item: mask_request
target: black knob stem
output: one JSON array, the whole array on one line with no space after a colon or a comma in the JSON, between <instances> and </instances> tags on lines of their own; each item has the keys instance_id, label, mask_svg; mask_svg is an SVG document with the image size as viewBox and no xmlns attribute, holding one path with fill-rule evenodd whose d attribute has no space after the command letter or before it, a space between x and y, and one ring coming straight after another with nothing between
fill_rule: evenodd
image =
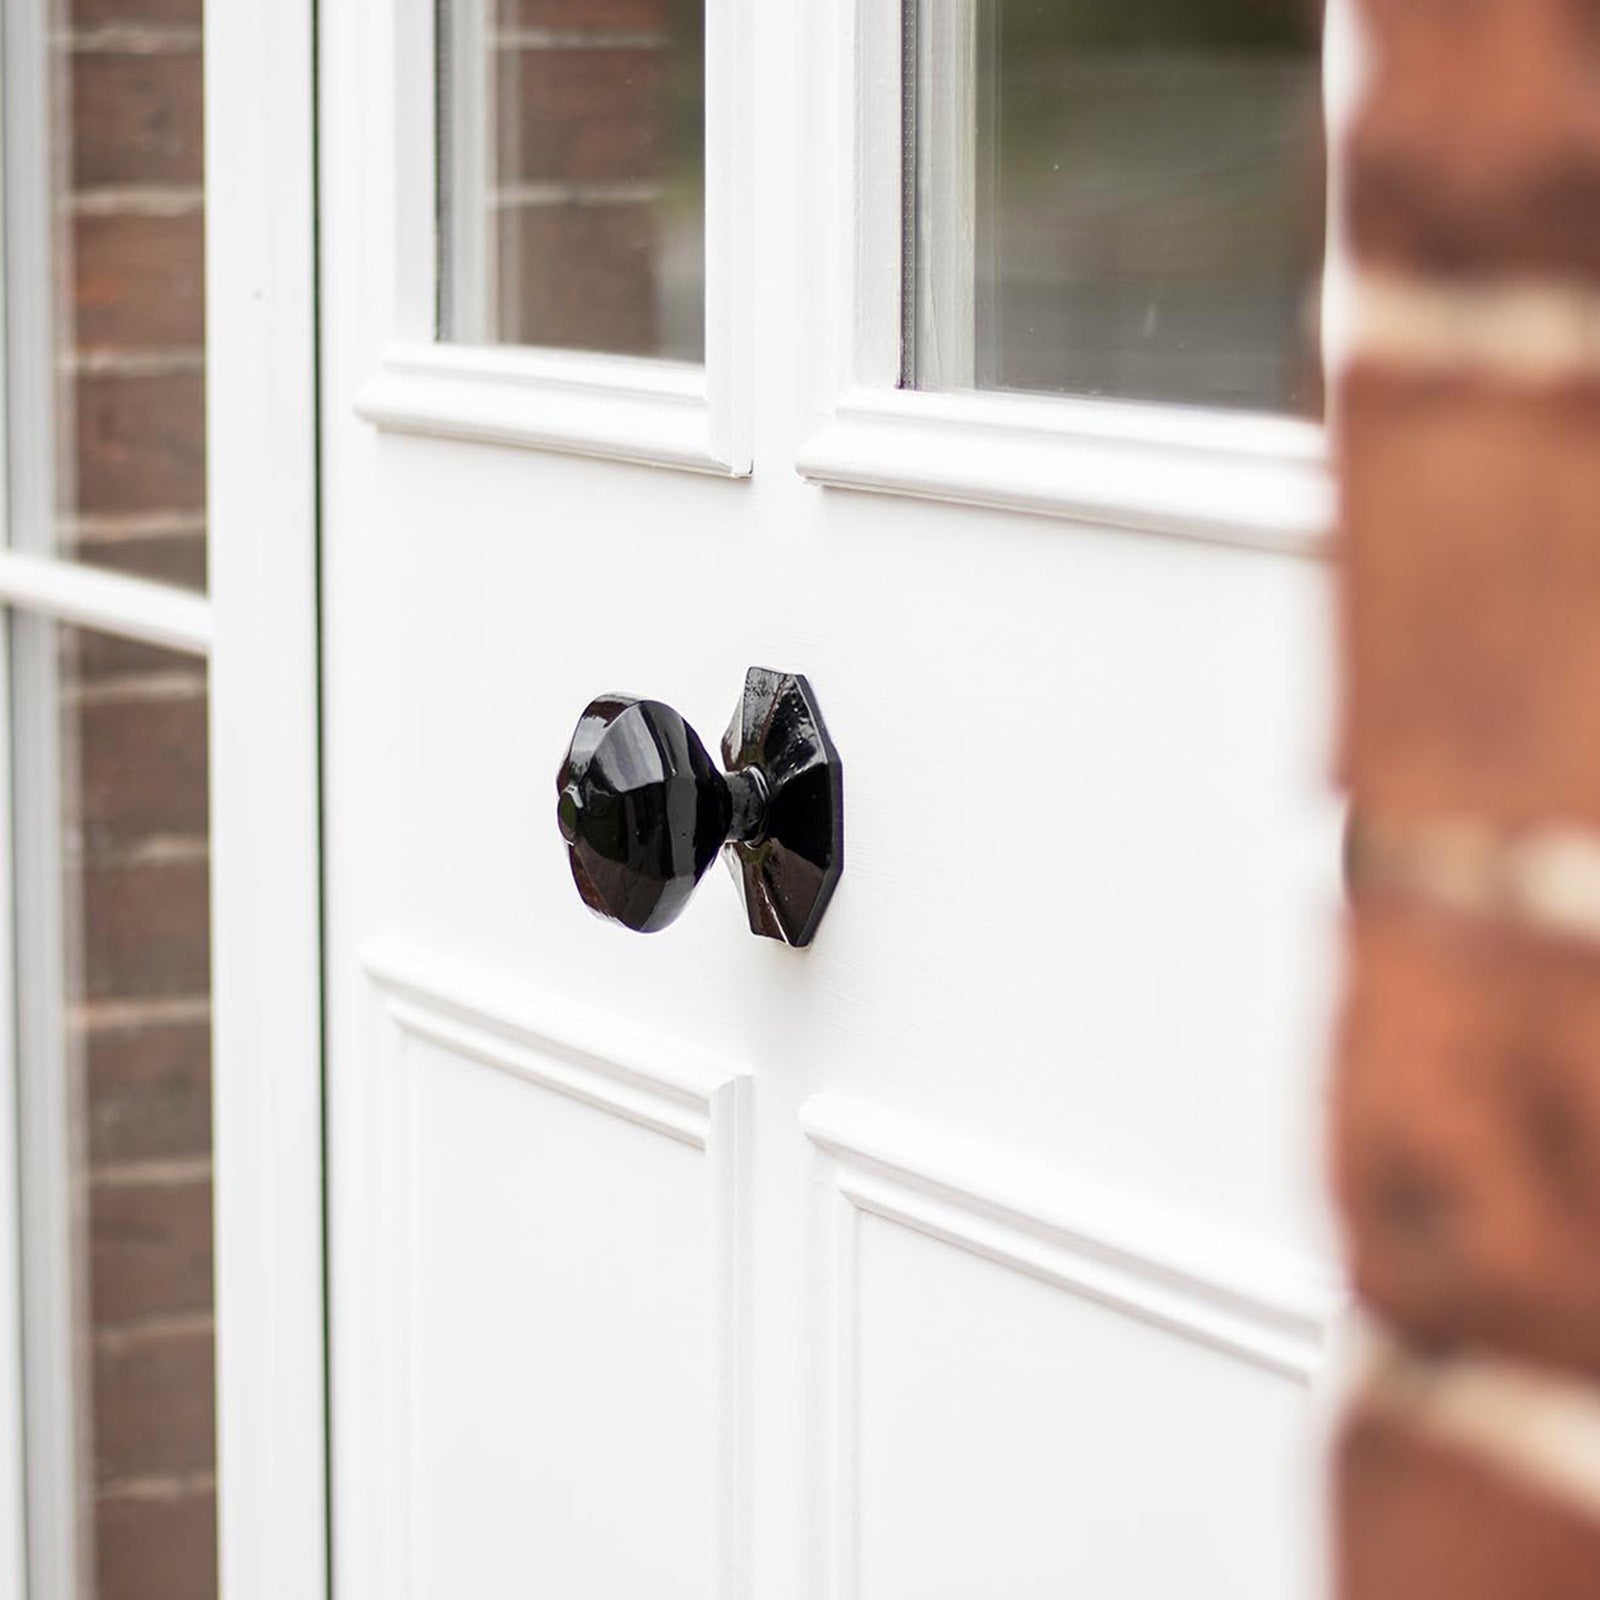
<instances>
[{"instance_id":1,"label":"black knob stem","mask_svg":"<svg viewBox=\"0 0 1600 1600\"><path fill-rule=\"evenodd\" d=\"M769 796L767 782L760 768L751 767L726 774L732 806L727 842L753 844L759 842L766 830Z\"/></svg>"}]
</instances>

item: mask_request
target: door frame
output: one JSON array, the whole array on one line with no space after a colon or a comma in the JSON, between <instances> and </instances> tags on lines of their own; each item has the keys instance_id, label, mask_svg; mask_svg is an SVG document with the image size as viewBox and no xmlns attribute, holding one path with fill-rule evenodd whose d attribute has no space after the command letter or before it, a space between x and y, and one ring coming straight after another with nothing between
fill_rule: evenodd
<instances>
[{"instance_id":1,"label":"door frame","mask_svg":"<svg viewBox=\"0 0 1600 1600\"><path fill-rule=\"evenodd\" d=\"M222 1593L230 1600L311 1600L328 1594L327 1392L321 893L315 0L205 0L206 171L226 177L208 185L206 237L209 501L213 624L210 731L213 847L213 994L219 1545Z\"/></svg>"},{"instance_id":2,"label":"door frame","mask_svg":"<svg viewBox=\"0 0 1600 1600\"><path fill-rule=\"evenodd\" d=\"M209 662L214 1201L219 1578L228 1600L312 1600L326 1595L328 1528L323 1146L314 122L314 0L206 0L204 22L207 356L209 594L196 596L0 542L0 644L15 613L98 629L189 653ZM24 1348L59 1335L59 1316L22 1298L30 1248L20 1229L33 1180L18 1164L28 1067L18 1046L12 959L24 942L16 930L9 737L0 743L0 1071L25 1096L0 1095L0 1296L12 1309L0 1322L0 1588L39 1600L74 1600L73 1480L59 1469L73 1405L39 1389ZM48 210L13 181L29 147L15 139L4 162L6 217L48 228ZM21 4L7 4L7 73L24 70L20 48L33 29ZM6 507L23 452L0 407ZM0 325L19 326L26 283L12 273ZM10 360L3 364L10 404L17 403ZM9 696L8 670L0 663L0 693Z\"/></svg>"}]
</instances>

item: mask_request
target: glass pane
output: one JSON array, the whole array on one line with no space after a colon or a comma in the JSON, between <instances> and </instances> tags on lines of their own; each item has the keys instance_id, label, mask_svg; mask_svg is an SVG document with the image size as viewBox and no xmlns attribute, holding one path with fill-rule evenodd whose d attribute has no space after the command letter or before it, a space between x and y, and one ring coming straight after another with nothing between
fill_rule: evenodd
<instances>
[{"instance_id":1,"label":"glass pane","mask_svg":"<svg viewBox=\"0 0 1600 1600\"><path fill-rule=\"evenodd\" d=\"M906 377L917 386L1053 392L1277 410L1320 409L1315 310L1323 243L1323 165L1317 11L1303 0L908 0L917 90L907 153L914 166L915 215L908 222Z\"/></svg>"},{"instance_id":2,"label":"glass pane","mask_svg":"<svg viewBox=\"0 0 1600 1600\"><path fill-rule=\"evenodd\" d=\"M7 9L8 131L16 135L8 165L7 289L12 380L13 543L194 590L205 588L204 280L203 113L200 0L12 0Z\"/></svg>"},{"instance_id":3,"label":"glass pane","mask_svg":"<svg viewBox=\"0 0 1600 1600\"><path fill-rule=\"evenodd\" d=\"M204 663L21 615L13 620L13 784L17 826L19 1035L22 1076L24 1237L27 1256L28 1445L33 1496L76 1507L53 1555L73 1573L71 1592L84 1600L143 1595L205 1600L216 1594L206 684ZM46 1552L33 1551L34 1582Z\"/></svg>"},{"instance_id":4,"label":"glass pane","mask_svg":"<svg viewBox=\"0 0 1600 1600\"><path fill-rule=\"evenodd\" d=\"M460 343L532 345L702 361L704 345L704 0L439 0L440 337Z\"/></svg>"}]
</instances>

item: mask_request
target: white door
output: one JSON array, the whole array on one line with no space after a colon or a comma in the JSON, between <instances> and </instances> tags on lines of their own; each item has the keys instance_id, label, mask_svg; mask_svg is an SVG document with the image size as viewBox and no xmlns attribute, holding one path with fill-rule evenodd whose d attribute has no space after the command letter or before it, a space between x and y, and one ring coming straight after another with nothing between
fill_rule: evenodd
<instances>
[{"instance_id":1,"label":"white door","mask_svg":"<svg viewBox=\"0 0 1600 1600\"><path fill-rule=\"evenodd\" d=\"M1322 247L1318 54L1299 5L843 0L355 0L322 8L323 528L334 1579L345 1600L559 1596L855 1599L1310 1595L1319 1583L1317 1429L1335 1299L1320 1209L1319 1093L1337 887L1337 809L1326 779L1328 596L1316 546L1327 515L1311 316ZM670 929L645 937L584 909L557 823L556 774L586 704L617 690L677 707L713 752L753 665L806 675L843 764L844 874L809 948L757 936L719 866Z\"/></svg>"}]
</instances>

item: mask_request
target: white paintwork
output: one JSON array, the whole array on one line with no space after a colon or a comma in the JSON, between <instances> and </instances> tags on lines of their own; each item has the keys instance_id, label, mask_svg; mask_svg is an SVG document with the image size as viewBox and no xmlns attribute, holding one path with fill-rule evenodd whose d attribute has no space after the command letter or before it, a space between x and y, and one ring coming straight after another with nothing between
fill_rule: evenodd
<instances>
[{"instance_id":1,"label":"white paintwork","mask_svg":"<svg viewBox=\"0 0 1600 1600\"><path fill-rule=\"evenodd\" d=\"M62 1028L67 976L61 971L65 920L60 872L63 780L55 629L48 620L12 607L4 631L8 652L5 711L10 788L5 845L12 858L3 918L14 931L15 1005L9 1022L16 1114L24 1444L26 1578L30 1600L74 1600L94 1593L89 1520L81 1514L87 1484L88 1354L78 1321L76 1295L87 1244L75 1183L78 1085L71 1079ZM8 0L3 9L5 221L5 364L7 545L0 557L22 600L81 598L83 592L51 557L55 547L56 432L71 427L56 373L57 252L59 237L53 190L52 61L48 7L40 0ZM90 582L97 603L106 593Z\"/></svg>"},{"instance_id":2,"label":"white paintwork","mask_svg":"<svg viewBox=\"0 0 1600 1600\"><path fill-rule=\"evenodd\" d=\"M849 1208L836 1208L844 1249L857 1230L851 1212L869 1213L922 1232L1290 1378L1310 1383L1322 1373L1340 1296L1331 1285L1307 1273L1305 1263L1250 1248L1236 1238L1210 1236L1178 1217L1143 1212L1114 1196L1065 1188L1056 1174L1000 1162L990 1150L967 1148L943 1129L908 1126L837 1097L820 1096L802 1107L801 1122L810 1140L833 1159L832 1183ZM852 1259L838 1269L841 1282L857 1276Z\"/></svg>"},{"instance_id":3,"label":"white paintwork","mask_svg":"<svg viewBox=\"0 0 1600 1600\"><path fill-rule=\"evenodd\" d=\"M23 1279L19 1120L16 1094L0 1094L0 1584L8 1594L23 1595L26 1572L27 1480L24 1453L24 1370L22 1297ZM0 921L0 1083L18 1083L14 928L9 915ZM0 741L0 838L12 838L11 751ZM9 625L0 624L0 694L9 699L11 682ZM0 908L13 905L14 866L7 852L0 852Z\"/></svg>"},{"instance_id":4,"label":"white paintwork","mask_svg":"<svg viewBox=\"0 0 1600 1600\"><path fill-rule=\"evenodd\" d=\"M58 634L50 620L13 613L6 631L12 648L7 717L11 738L11 913L20 936L15 948L17 1101L20 1145L25 1442L28 1510L27 1569L30 1600L74 1600L93 1583L92 1517L84 1514L93 1470L89 1453L92 1369L80 1314L88 1247L87 1220L77 1175L85 1168L82 1088L64 1033L70 978L63 968L73 933L62 883L64 795L72 793L71 748L61 741Z\"/></svg>"},{"instance_id":5,"label":"white paintwork","mask_svg":"<svg viewBox=\"0 0 1600 1600\"><path fill-rule=\"evenodd\" d=\"M1332 489L1325 469L1321 431L1293 418L1232 416L1206 411L1109 401L936 393L862 385L839 396L828 419L808 438L798 456L799 471L817 483L1072 518L1084 522L1292 552L1321 551L1332 521Z\"/></svg>"},{"instance_id":6,"label":"white paintwork","mask_svg":"<svg viewBox=\"0 0 1600 1600\"><path fill-rule=\"evenodd\" d=\"M370 1546L355 1559L388 1596L517 1594L535 1570L560 1593L637 1591L728 1600L745 1592L748 1244L747 1077L724 1074L559 1001L453 973L449 961L392 944L369 947L362 963L374 987L377 1038L362 1081L364 1155L377 1205L363 1208L365 1265L374 1298L353 1309L343 1337L392 1355L366 1378L381 1426L353 1447L375 1522ZM634 1508L627 1540L607 1538L615 1503ZM561 1451L529 1449L529 1431L565 1440ZM515 1384L515 1399L482 1382L486 1369Z\"/></svg>"},{"instance_id":7,"label":"white paintwork","mask_svg":"<svg viewBox=\"0 0 1600 1600\"><path fill-rule=\"evenodd\" d=\"M1112 1195L1065 1188L1055 1172L1012 1163L943 1129L898 1119L834 1094L802 1106L801 1123L824 1159L816 1391L822 1404L814 1471L826 1508L811 1548L813 1592L838 1600L864 1595L961 1596L989 1589L1045 1597L1115 1577L1117 1594L1166 1594L1175 1580L1164 1550L1133 1537L1157 1508L1185 1549L1185 1580L1198 1593L1292 1593L1319 1535L1320 1479L1314 1470L1288 1474L1269 1462L1312 1454L1326 1431L1344 1296L1302 1260L1197 1229L1185 1218L1143 1211ZM1030 1281L1027 1290L989 1274L942 1284L953 1263L914 1246L922 1271L869 1293L880 1251L895 1249L884 1222ZM944 1437L965 1412L969 1469L952 1475ZM1026 1419L1027 1452L995 1426L995 1415ZM873 1351L872 1321L882 1315L908 1320ZM1123 1371L1127 1390L1104 1388L1106 1366ZM895 1418L886 1449L874 1403ZM1263 1392L1260 1379L1289 1381L1290 1394ZM1234 1430L1265 1429L1246 1450ZM1065 1535L1065 1504L1084 1532ZM1292 1391L1312 1385L1312 1404Z\"/></svg>"},{"instance_id":8,"label":"white paintwork","mask_svg":"<svg viewBox=\"0 0 1600 1600\"><path fill-rule=\"evenodd\" d=\"M492 243L489 225L493 169L491 146L496 127L496 87L489 72L490 0L455 0L441 18L436 46L452 85L452 99L440 103L442 145L436 170L441 176L441 207L447 218L440 243L447 256L450 271L441 273L438 301L454 340L480 345L492 336L491 309L499 303L499 256Z\"/></svg>"},{"instance_id":9,"label":"white paintwork","mask_svg":"<svg viewBox=\"0 0 1600 1600\"><path fill-rule=\"evenodd\" d=\"M212 607L206 597L135 578L17 550L0 550L0 602L66 623L120 634L144 643L202 656L209 655L213 632Z\"/></svg>"},{"instance_id":10,"label":"white paintwork","mask_svg":"<svg viewBox=\"0 0 1600 1600\"><path fill-rule=\"evenodd\" d=\"M21 1300L23 1282L20 1153L17 1094L0 1094L0 1584L8 1592L21 1595L26 1573L27 1483L23 1446L24 1410L24 1360ZM0 915L0 1084L13 1085L19 1082L15 972L15 927L12 915ZM8 741L0 741L0 840L12 839L12 761ZM5 252L0 252L0 372L9 371L9 268ZM0 620L0 705L9 704L11 689L11 630L8 617ZM0 402L0 483L10 483L10 392ZM0 850L0 914L13 908L15 865L8 851ZM12 542L11 509L9 493L0 495L0 548ZM11 179L6 160L0 157L0 216L9 216ZM10 58L5 29L0 27L0 83L9 82ZM0 148L9 149L9 135Z\"/></svg>"},{"instance_id":11,"label":"white paintwork","mask_svg":"<svg viewBox=\"0 0 1600 1600\"><path fill-rule=\"evenodd\" d=\"M917 102L902 114L914 118L915 160L902 163L902 216L915 219L915 239L905 238L905 256L916 264L909 274L902 262L902 322L915 351L901 351L901 378L932 390L969 390L975 387L978 265L979 151L985 145L979 129L980 7L975 0L909 0L903 12L915 35L909 51L902 40L902 59L916 55ZM992 25L995 18L985 9L985 22Z\"/></svg>"},{"instance_id":12,"label":"white paintwork","mask_svg":"<svg viewBox=\"0 0 1600 1600\"><path fill-rule=\"evenodd\" d=\"M49 7L43 0L4 0L3 156L6 210L5 291L5 389L7 416L6 482L8 549L49 555L55 547L55 430L70 425L70 414L62 417L53 346L56 312L54 256L58 238L53 191Z\"/></svg>"},{"instance_id":13,"label":"white paintwork","mask_svg":"<svg viewBox=\"0 0 1600 1600\"><path fill-rule=\"evenodd\" d=\"M210 667L213 1121L221 1593L229 1600L321 1600L328 1592L323 1234L315 384L312 7L308 0L207 0L206 29L208 527L212 636Z\"/></svg>"},{"instance_id":14,"label":"white paintwork","mask_svg":"<svg viewBox=\"0 0 1600 1600\"><path fill-rule=\"evenodd\" d=\"M890 1600L947 1600L995 1592L1030 1600L1074 1594L1162 1600L1176 1593L1278 1596L1302 1593L1304 1554L1315 1514L1312 1480L1281 1468L1308 1447L1304 1397L1294 1388L1031 1279L995 1268L867 1215L861 1218L854 1447L857 1462L848 1552L832 1595Z\"/></svg>"},{"instance_id":15,"label":"white paintwork","mask_svg":"<svg viewBox=\"0 0 1600 1600\"><path fill-rule=\"evenodd\" d=\"M748 117L712 149L750 174L731 202L750 229L749 303L713 297L710 320L749 342L748 482L663 470L656 408L614 404L604 359L427 351L394 309L433 269L417 191L427 180L424 0L360 0L323 10L324 557L335 1587L342 1596L638 1592L641 1550L663 1552L649 1588L777 1599L1036 1593L1283 1595L1318 1593L1317 1463L1337 1298L1321 1200L1320 1074L1332 983L1340 815L1326 781L1328 589L1317 549L1329 502L1317 431L1282 419L1041 400L895 393L900 321L897 6L745 7ZM672 931L632 938L581 911L552 820L555 770L583 703L610 688L662 696L715 737L752 662L807 672L846 762L847 873L812 950L754 940L719 869ZM567 442L520 397L468 416L487 370L574 364ZM740 1089L743 1184L719 1179L719 1135L675 1091L682 1060L700 1063L701 1096ZM416 425L370 421L400 337ZM604 1487L589 1476L602 1444L620 1457ZM919 496L836 493L821 478Z\"/></svg>"},{"instance_id":16,"label":"white paintwork","mask_svg":"<svg viewBox=\"0 0 1600 1600\"><path fill-rule=\"evenodd\" d=\"M391 346L356 404L360 415L381 427L401 432L506 445L557 448L628 461L729 475L734 467L715 452L711 439L712 415L704 370L674 363L497 348L416 344Z\"/></svg>"}]
</instances>

